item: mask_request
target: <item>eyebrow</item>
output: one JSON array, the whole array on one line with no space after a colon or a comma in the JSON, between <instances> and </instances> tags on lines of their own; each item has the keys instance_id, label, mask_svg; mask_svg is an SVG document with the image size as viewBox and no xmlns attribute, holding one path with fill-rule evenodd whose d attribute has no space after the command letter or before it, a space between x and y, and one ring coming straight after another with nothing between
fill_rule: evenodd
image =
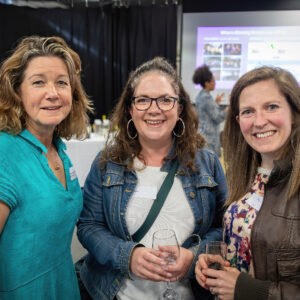
<instances>
[{"instance_id":1,"label":"eyebrow","mask_svg":"<svg viewBox=\"0 0 300 300\"><path fill-rule=\"evenodd\" d=\"M31 79L35 77L46 77L45 74L34 74L30 76L29 75L28 79ZM56 78L62 78L60 77L66 78L64 77L69 78L69 75L67 74L61 74Z\"/></svg>"},{"instance_id":2,"label":"eyebrow","mask_svg":"<svg viewBox=\"0 0 300 300\"><path fill-rule=\"evenodd\" d=\"M163 94L157 97L151 97L145 94L137 95L139 96L133 96L136 97L141 97L154 98L158 98L168 96L173 97L175 96L171 96L167 93L166 93L164 94Z\"/></svg>"},{"instance_id":3,"label":"eyebrow","mask_svg":"<svg viewBox=\"0 0 300 300\"><path fill-rule=\"evenodd\" d=\"M279 104L281 103L281 99L272 99L274 100L270 100L264 103L263 102L263 106L273 104ZM239 110L244 109L249 109L254 107L252 105L248 105L246 106L239 106Z\"/></svg>"}]
</instances>

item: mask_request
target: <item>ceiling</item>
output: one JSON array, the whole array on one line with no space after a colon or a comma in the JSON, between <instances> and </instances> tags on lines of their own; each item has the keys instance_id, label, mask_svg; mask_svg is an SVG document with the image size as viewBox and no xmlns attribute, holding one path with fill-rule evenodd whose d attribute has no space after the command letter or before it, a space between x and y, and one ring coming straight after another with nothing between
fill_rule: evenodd
<instances>
[{"instance_id":1,"label":"ceiling","mask_svg":"<svg viewBox=\"0 0 300 300\"><path fill-rule=\"evenodd\" d=\"M102 7L106 5L111 5L117 7L127 7L135 5L162 5L175 4L177 5L180 0L48 0L50 1L44 0L0 0L0 3L4 4L20 6L25 6L35 8L66 8L64 9L75 7Z\"/></svg>"}]
</instances>

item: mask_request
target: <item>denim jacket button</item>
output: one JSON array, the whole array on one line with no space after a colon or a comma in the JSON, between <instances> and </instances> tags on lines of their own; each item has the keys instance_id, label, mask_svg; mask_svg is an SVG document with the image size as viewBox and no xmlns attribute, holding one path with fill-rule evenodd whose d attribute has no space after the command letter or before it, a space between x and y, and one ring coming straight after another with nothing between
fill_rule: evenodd
<instances>
[{"instance_id":1,"label":"denim jacket button","mask_svg":"<svg viewBox=\"0 0 300 300\"><path fill-rule=\"evenodd\" d=\"M203 219L201 218L200 217L197 221L198 224L200 225L202 223Z\"/></svg>"},{"instance_id":2,"label":"denim jacket button","mask_svg":"<svg viewBox=\"0 0 300 300\"><path fill-rule=\"evenodd\" d=\"M130 240L130 236L126 235L128 236L126 236L127 240Z\"/></svg>"},{"instance_id":3,"label":"denim jacket button","mask_svg":"<svg viewBox=\"0 0 300 300\"><path fill-rule=\"evenodd\" d=\"M195 193L194 192L190 192L190 196L191 198L195 198Z\"/></svg>"}]
</instances>

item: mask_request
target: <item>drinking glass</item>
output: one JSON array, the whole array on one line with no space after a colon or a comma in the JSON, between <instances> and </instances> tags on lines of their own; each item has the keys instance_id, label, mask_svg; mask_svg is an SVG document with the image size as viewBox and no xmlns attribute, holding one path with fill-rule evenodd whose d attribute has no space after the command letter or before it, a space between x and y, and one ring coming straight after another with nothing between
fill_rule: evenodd
<instances>
[{"instance_id":1,"label":"drinking glass","mask_svg":"<svg viewBox=\"0 0 300 300\"><path fill-rule=\"evenodd\" d=\"M176 236L175 232L173 230L169 229L163 229L156 231L153 235L153 239L152 248L156 250L159 250L159 246L171 246L170 248L170 252L166 252L168 253L168 255L165 259L168 265L170 265L175 264L180 254L180 250ZM167 287L162 296L163 299L170 300L178 300L181 298L180 297L177 292L173 289L169 282L167 282Z\"/></svg>"},{"instance_id":2,"label":"drinking glass","mask_svg":"<svg viewBox=\"0 0 300 300\"><path fill-rule=\"evenodd\" d=\"M223 263L226 258L227 247L225 242L220 241L209 241L206 245L206 254L209 254L208 259L208 267L212 269L218 270L222 270L223 268ZM217 300L220 298L212 292L210 292L214 295L214 299Z\"/></svg>"}]
</instances>

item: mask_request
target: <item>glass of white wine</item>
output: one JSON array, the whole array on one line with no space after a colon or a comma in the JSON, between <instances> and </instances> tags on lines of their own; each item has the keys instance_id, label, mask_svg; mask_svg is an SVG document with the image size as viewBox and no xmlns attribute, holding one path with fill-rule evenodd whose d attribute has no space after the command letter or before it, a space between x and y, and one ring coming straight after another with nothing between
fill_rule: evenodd
<instances>
[{"instance_id":1,"label":"glass of white wine","mask_svg":"<svg viewBox=\"0 0 300 300\"><path fill-rule=\"evenodd\" d=\"M180 254L180 250L176 235L174 231L170 229L163 229L156 231L153 235L153 239L152 248L156 250L159 250L159 246L169 246L170 252L166 252L168 253L168 255L165 259L168 265L170 265L175 264ZM162 296L162 299L171 300L178 300L181 298L180 297L177 292L173 289L169 282L167 282L167 287Z\"/></svg>"},{"instance_id":2,"label":"glass of white wine","mask_svg":"<svg viewBox=\"0 0 300 300\"><path fill-rule=\"evenodd\" d=\"M224 262L226 258L227 247L226 243L225 243L221 241L209 241L206 245L206 254L210 254L208 256L208 267L215 270L222 270L224 265ZM214 295L214 299L217 300L219 299L217 295L215 295L212 291L210 292Z\"/></svg>"}]
</instances>

